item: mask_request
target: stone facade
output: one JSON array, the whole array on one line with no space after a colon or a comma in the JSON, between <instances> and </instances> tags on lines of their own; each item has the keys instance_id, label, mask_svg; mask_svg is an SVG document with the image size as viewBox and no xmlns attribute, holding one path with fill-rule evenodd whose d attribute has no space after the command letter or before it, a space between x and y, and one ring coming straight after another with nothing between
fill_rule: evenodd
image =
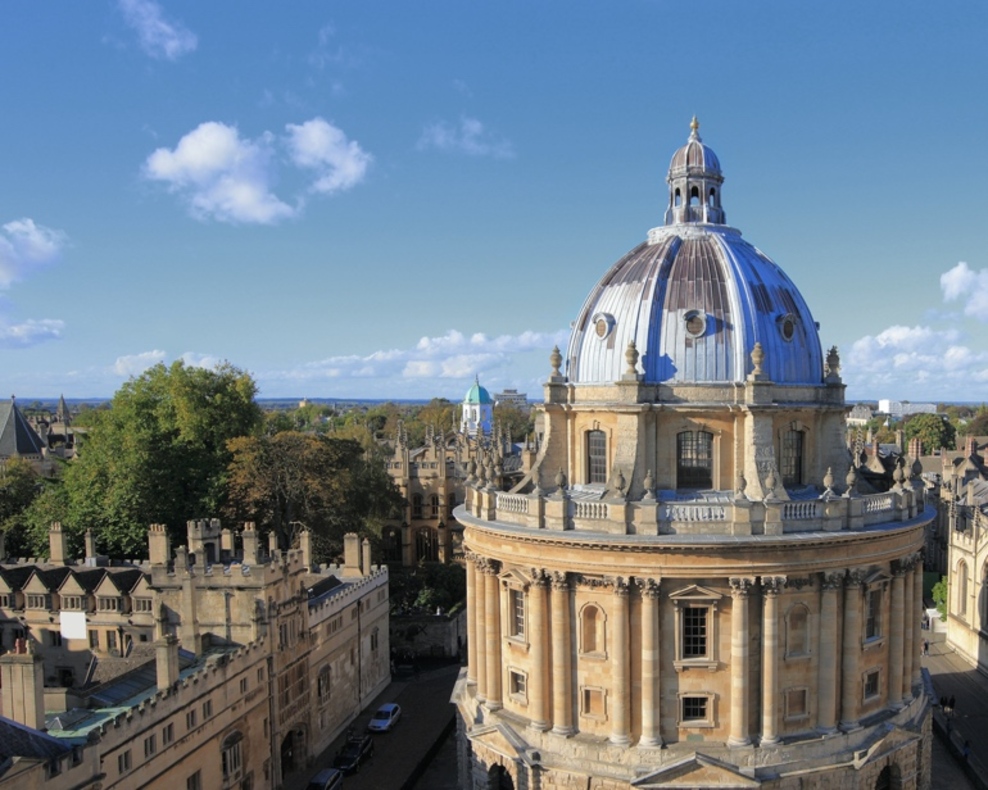
<instances>
[{"instance_id":1,"label":"stone facade","mask_svg":"<svg viewBox=\"0 0 988 790\"><path fill-rule=\"evenodd\" d=\"M461 786L469 788L610 788L714 787L930 788L930 710L919 667L924 531L934 515L911 468L897 466L887 492L863 494L845 440L845 406L836 348L829 351L813 382L792 342L818 342L807 310L754 317L744 325L770 327L782 337L772 342L794 365L770 359L762 344L739 331L730 339L709 338L704 359L691 356L693 341L723 330L725 304L734 308L758 279L701 256L675 276L678 258L660 268L688 298L677 317L619 301L645 298L647 252L639 248L613 267L585 304L565 363L553 352L541 413L542 442L531 472L510 492L498 491L479 474L468 477L465 502L455 513L464 528L468 598L468 665L452 694L459 713ZM724 230L719 193L709 199L710 211L682 212L677 201L697 183L719 189L719 164L694 130L689 144L672 158L669 223L651 236L671 257L696 251L673 235L699 239L709 252L740 244L736 230ZM608 382L615 363L607 338L629 336L623 374ZM638 346L647 342L678 355L675 367L654 358L643 364ZM708 279L722 278L724 298L704 303L699 271ZM783 288L793 288L763 256L745 253ZM718 360L743 348L751 357L720 368ZM655 326L620 326L628 316L646 316ZM769 296L746 309L768 311Z\"/></svg>"},{"instance_id":2,"label":"stone facade","mask_svg":"<svg viewBox=\"0 0 988 790\"><path fill-rule=\"evenodd\" d=\"M241 533L242 549L234 551L232 533L214 521L189 522L189 547L180 547L172 558L164 528L153 525L149 533L149 561L138 565L96 567L68 562L4 565L0 570L0 626L8 653L0 658L3 715L33 728L45 728L56 744L52 758L40 761L23 754L15 770L0 776L0 787L91 788L197 787L248 790L280 787L285 779L304 770L390 681L388 569L369 565L369 545L348 534L344 567L311 565L306 535L297 550L261 555L252 524ZM51 530L53 558L62 549L60 529Z\"/></svg>"}]
</instances>

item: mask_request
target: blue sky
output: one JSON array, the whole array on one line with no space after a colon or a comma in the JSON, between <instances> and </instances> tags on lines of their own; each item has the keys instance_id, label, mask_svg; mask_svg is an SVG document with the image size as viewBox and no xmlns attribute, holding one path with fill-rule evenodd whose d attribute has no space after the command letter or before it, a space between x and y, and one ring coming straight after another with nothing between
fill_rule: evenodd
<instances>
[{"instance_id":1,"label":"blue sky","mask_svg":"<svg viewBox=\"0 0 988 790\"><path fill-rule=\"evenodd\" d=\"M177 359L207 366L223 359L254 373L264 397L460 398L477 373L492 391L513 386L538 398L553 343L562 344L587 292L611 264L662 222L669 157L686 140L693 113L724 167L727 220L786 270L811 305L825 346L840 346L849 399L988 400L988 256L985 241L988 46L988 6L982 3L736 2L309 2L66 1L2 4L0 18L0 359L8 389L20 397L105 397L149 364Z\"/></svg>"}]
</instances>

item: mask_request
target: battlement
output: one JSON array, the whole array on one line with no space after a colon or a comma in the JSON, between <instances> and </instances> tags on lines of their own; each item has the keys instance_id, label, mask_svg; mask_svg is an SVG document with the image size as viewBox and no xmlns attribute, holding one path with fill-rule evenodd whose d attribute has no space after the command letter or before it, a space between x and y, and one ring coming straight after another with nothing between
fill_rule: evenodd
<instances>
[{"instance_id":1,"label":"battlement","mask_svg":"<svg viewBox=\"0 0 988 790\"><path fill-rule=\"evenodd\" d=\"M387 566L372 566L370 575L355 578L319 597L311 599L308 604L310 629L315 627L342 611L374 590L388 585L389 573ZM339 576L340 566L329 565L324 572L326 576Z\"/></svg>"}]
</instances>

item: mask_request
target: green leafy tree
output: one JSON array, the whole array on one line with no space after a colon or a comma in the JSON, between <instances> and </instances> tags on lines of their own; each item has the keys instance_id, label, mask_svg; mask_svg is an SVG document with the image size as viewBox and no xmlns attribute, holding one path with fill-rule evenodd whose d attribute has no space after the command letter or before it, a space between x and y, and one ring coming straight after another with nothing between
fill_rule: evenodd
<instances>
[{"instance_id":1,"label":"green leafy tree","mask_svg":"<svg viewBox=\"0 0 988 790\"><path fill-rule=\"evenodd\" d=\"M404 502L379 459L369 458L359 442L320 435L289 431L270 436L242 437L231 441L229 446L232 457L228 472L229 496L227 514L239 521L254 521L260 528L274 531L282 548L290 546L302 525L314 532L316 556L325 560L339 555L345 532L360 531L378 537L386 519Z\"/></svg>"},{"instance_id":2,"label":"green leafy tree","mask_svg":"<svg viewBox=\"0 0 988 790\"><path fill-rule=\"evenodd\" d=\"M41 488L41 482L31 463L19 457L12 457L0 463L0 522L5 522L10 518L19 514L26 509L40 492Z\"/></svg>"},{"instance_id":3,"label":"green leafy tree","mask_svg":"<svg viewBox=\"0 0 988 790\"><path fill-rule=\"evenodd\" d=\"M512 441L522 441L533 431L533 421L531 415L510 404L503 403L495 405L493 412L494 421L503 427L509 435Z\"/></svg>"},{"instance_id":4,"label":"green leafy tree","mask_svg":"<svg viewBox=\"0 0 988 790\"><path fill-rule=\"evenodd\" d=\"M78 556L83 544L83 530L67 522L68 512L68 501L66 489L60 480L42 480L40 492L24 510L10 517L4 522L5 548L9 556L24 557L43 557L48 555L50 549L49 530L52 522L61 522L69 540L70 556Z\"/></svg>"},{"instance_id":5,"label":"green leafy tree","mask_svg":"<svg viewBox=\"0 0 988 790\"><path fill-rule=\"evenodd\" d=\"M948 586L946 577L942 577L939 581L935 583L932 589L931 594L941 621L946 622L947 618L947 608Z\"/></svg>"},{"instance_id":6,"label":"green leafy tree","mask_svg":"<svg viewBox=\"0 0 988 790\"><path fill-rule=\"evenodd\" d=\"M250 375L226 363L213 370L188 366L179 360L169 367L159 364L124 384L114 396L108 410L94 412L76 461L68 466L65 475L68 523L80 530L92 528L102 549L113 555L131 556L145 549L147 527L151 523L167 524L175 540L182 542L185 521L219 513L226 496L225 474L231 457L227 444L232 438L258 432L263 417L255 401L256 385Z\"/></svg>"},{"instance_id":7,"label":"green leafy tree","mask_svg":"<svg viewBox=\"0 0 988 790\"><path fill-rule=\"evenodd\" d=\"M913 438L919 438L923 454L930 454L944 448L953 450L956 432L954 426L941 414L916 414L910 416L904 423L904 429L907 445Z\"/></svg>"},{"instance_id":8,"label":"green leafy tree","mask_svg":"<svg viewBox=\"0 0 988 790\"><path fill-rule=\"evenodd\" d=\"M983 436L988 435L988 407L981 406L971 419L967 423L964 427L964 433L969 436Z\"/></svg>"}]
</instances>

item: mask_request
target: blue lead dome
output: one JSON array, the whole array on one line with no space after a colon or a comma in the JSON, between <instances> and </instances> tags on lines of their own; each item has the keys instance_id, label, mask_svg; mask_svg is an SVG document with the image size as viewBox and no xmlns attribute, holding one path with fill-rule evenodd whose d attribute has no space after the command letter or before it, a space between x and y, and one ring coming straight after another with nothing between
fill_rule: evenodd
<instances>
[{"instance_id":1,"label":"blue lead dome","mask_svg":"<svg viewBox=\"0 0 988 790\"><path fill-rule=\"evenodd\" d=\"M646 383L741 383L752 370L750 355L757 342L765 353L762 368L766 378L780 384L815 385L823 381L823 358L816 324L799 290L777 264L741 237L741 232L726 225L721 200L723 177L717 156L698 136L699 125L694 117L688 142L672 156L668 177L669 199L664 225L651 230L646 241L615 263L589 294L574 325L567 352L567 376L572 383L610 383L621 379L627 368L625 353L629 343L634 342L639 354L638 368Z\"/></svg>"}]
</instances>

